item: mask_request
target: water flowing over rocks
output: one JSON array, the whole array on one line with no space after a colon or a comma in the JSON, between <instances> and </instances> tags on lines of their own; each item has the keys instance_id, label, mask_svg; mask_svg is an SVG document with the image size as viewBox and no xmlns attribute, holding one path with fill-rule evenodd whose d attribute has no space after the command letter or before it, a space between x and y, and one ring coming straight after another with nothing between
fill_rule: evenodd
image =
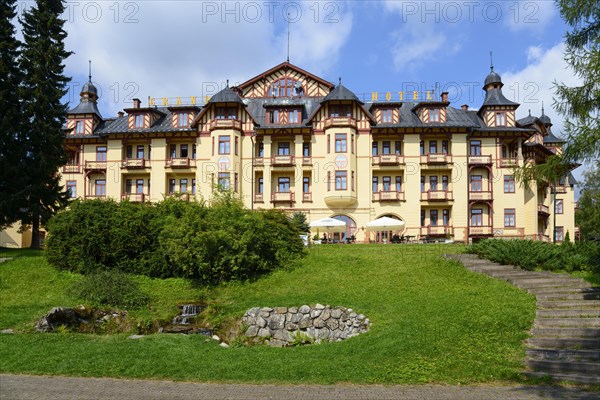
<instances>
[{"instance_id":1,"label":"water flowing over rocks","mask_svg":"<svg viewBox=\"0 0 600 400\"><path fill-rule=\"evenodd\" d=\"M252 338L256 342L267 342L270 346L283 347L303 344L340 341L359 335L368 331L371 322L362 314L358 314L351 309L344 307L338 307L332 308L328 305L317 304L312 307L305 305L298 307L277 307L273 308L265 307L261 308L257 307L247 310L242 319L243 323L247 326L245 336Z\"/></svg>"}]
</instances>

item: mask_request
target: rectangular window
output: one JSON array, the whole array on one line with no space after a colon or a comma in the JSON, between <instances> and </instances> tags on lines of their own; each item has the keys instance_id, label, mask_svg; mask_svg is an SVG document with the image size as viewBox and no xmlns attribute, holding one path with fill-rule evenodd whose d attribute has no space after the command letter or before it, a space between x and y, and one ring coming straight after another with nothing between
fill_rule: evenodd
<instances>
[{"instance_id":1,"label":"rectangular window","mask_svg":"<svg viewBox=\"0 0 600 400\"><path fill-rule=\"evenodd\" d=\"M336 153L347 152L347 135L345 134L335 134L335 151Z\"/></svg>"},{"instance_id":2,"label":"rectangular window","mask_svg":"<svg viewBox=\"0 0 600 400\"><path fill-rule=\"evenodd\" d=\"M351 112L351 106L349 105L332 105L329 107L330 113L329 117L351 117L352 113Z\"/></svg>"},{"instance_id":3,"label":"rectangular window","mask_svg":"<svg viewBox=\"0 0 600 400\"><path fill-rule=\"evenodd\" d=\"M443 175L442 178L442 190L446 191L448 190L448 186L449 178L447 175Z\"/></svg>"},{"instance_id":4,"label":"rectangular window","mask_svg":"<svg viewBox=\"0 0 600 400\"><path fill-rule=\"evenodd\" d=\"M303 193L309 193L310 191L310 177L303 177Z\"/></svg>"},{"instance_id":5,"label":"rectangular window","mask_svg":"<svg viewBox=\"0 0 600 400\"><path fill-rule=\"evenodd\" d=\"M189 154L188 151L189 148L187 144L181 144L180 147L180 157L183 158L187 158Z\"/></svg>"},{"instance_id":6,"label":"rectangular window","mask_svg":"<svg viewBox=\"0 0 600 400\"><path fill-rule=\"evenodd\" d=\"M430 225L433 226L437 226L438 224L438 210L430 210Z\"/></svg>"},{"instance_id":7,"label":"rectangular window","mask_svg":"<svg viewBox=\"0 0 600 400\"><path fill-rule=\"evenodd\" d=\"M448 141L446 140L444 140L441 142L442 144L441 152L444 154L448 154Z\"/></svg>"},{"instance_id":8,"label":"rectangular window","mask_svg":"<svg viewBox=\"0 0 600 400\"><path fill-rule=\"evenodd\" d=\"M556 226L555 228L554 235L554 239L556 242L560 242L564 240L564 227L562 226Z\"/></svg>"},{"instance_id":9,"label":"rectangular window","mask_svg":"<svg viewBox=\"0 0 600 400\"><path fill-rule=\"evenodd\" d=\"M473 192L482 192L482 176L480 175L472 175L470 181L470 190Z\"/></svg>"},{"instance_id":10,"label":"rectangular window","mask_svg":"<svg viewBox=\"0 0 600 400\"><path fill-rule=\"evenodd\" d=\"M436 176L430 176L430 190L433 191L437 191L438 189L438 177Z\"/></svg>"},{"instance_id":11,"label":"rectangular window","mask_svg":"<svg viewBox=\"0 0 600 400\"><path fill-rule=\"evenodd\" d=\"M215 148L215 137L212 137L212 144L211 151L211 155L214 156Z\"/></svg>"},{"instance_id":12,"label":"rectangular window","mask_svg":"<svg viewBox=\"0 0 600 400\"><path fill-rule=\"evenodd\" d=\"M127 179L125 182L125 193L130 194L132 193L133 183L134 182L130 179Z\"/></svg>"},{"instance_id":13,"label":"rectangular window","mask_svg":"<svg viewBox=\"0 0 600 400\"><path fill-rule=\"evenodd\" d=\"M102 197L106 195L106 180L104 179L99 179L95 180L95 196L97 196Z\"/></svg>"},{"instance_id":14,"label":"rectangular window","mask_svg":"<svg viewBox=\"0 0 600 400\"><path fill-rule=\"evenodd\" d=\"M237 155L239 154L239 139L240 138L236 137L234 139L234 154Z\"/></svg>"},{"instance_id":15,"label":"rectangular window","mask_svg":"<svg viewBox=\"0 0 600 400\"><path fill-rule=\"evenodd\" d=\"M515 193L515 180L513 175L505 175L504 178L504 193Z\"/></svg>"},{"instance_id":16,"label":"rectangular window","mask_svg":"<svg viewBox=\"0 0 600 400\"><path fill-rule=\"evenodd\" d=\"M144 146L142 145L138 145L136 149L136 158L139 159L143 159L144 157Z\"/></svg>"},{"instance_id":17,"label":"rectangular window","mask_svg":"<svg viewBox=\"0 0 600 400\"><path fill-rule=\"evenodd\" d=\"M191 192L194 196L196 193L196 179L192 179L191 184L192 184L191 188Z\"/></svg>"},{"instance_id":18,"label":"rectangular window","mask_svg":"<svg viewBox=\"0 0 600 400\"><path fill-rule=\"evenodd\" d=\"M260 194L262 194L264 189L264 181L263 177L259 177L261 178L258 178L258 185L257 192Z\"/></svg>"},{"instance_id":19,"label":"rectangular window","mask_svg":"<svg viewBox=\"0 0 600 400\"><path fill-rule=\"evenodd\" d=\"M288 142L280 142L278 145L278 155L290 155L290 143Z\"/></svg>"},{"instance_id":20,"label":"rectangular window","mask_svg":"<svg viewBox=\"0 0 600 400\"><path fill-rule=\"evenodd\" d=\"M127 146L126 147L126 158L129 159L133 158L133 146L129 145Z\"/></svg>"},{"instance_id":21,"label":"rectangular window","mask_svg":"<svg viewBox=\"0 0 600 400\"><path fill-rule=\"evenodd\" d=\"M437 141L429 141L429 153L432 154L436 154L437 152Z\"/></svg>"},{"instance_id":22,"label":"rectangular window","mask_svg":"<svg viewBox=\"0 0 600 400\"><path fill-rule=\"evenodd\" d=\"M402 190L402 176L396 176L395 179L395 189L397 192L401 192Z\"/></svg>"},{"instance_id":23,"label":"rectangular window","mask_svg":"<svg viewBox=\"0 0 600 400\"><path fill-rule=\"evenodd\" d=\"M395 154L397 155L401 155L401 141L395 141Z\"/></svg>"},{"instance_id":24,"label":"rectangular window","mask_svg":"<svg viewBox=\"0 0 600 400\"><path fill-rule=\"evenodd\" d=\"M513 208L506 208L508 209L504 209L504 226L507 227L515 227L516 225L516 210Z\"/></svg>"},{"instance_id":25,"label":"rectangular window","mask_svg":"<svg viewBox=\"0 0 600 400\"><path fill-rule=\"evenodd\" d=\"M449 218L450 210L448 209L443 209L443 225L445 226L449 226Z\"/></svg>"},{"instance_id":26,"label":"rectangular window","mask_svg":"<svg viewBox=\"0 0 600 400\"><path fill-rule=\"evenodd\" d=\"M278 178L278 192L283 193L289 193L290 191L290 178L288 177L282 177Z\"/></svg>"},{"instance_id":27,"label":"rectangular window","mask_svg":"<svg viewBox=\"0 0 600 400\"><path fill-rule=\"evenodd\" d=\"M196 144L193 144L192 147L192 158L196 160L197 148Z\"/></svg>"},{"instance_id":28,"label":"rectangular window","mask_svg":"<svg viewBox=\"0 0 600 400\"><path fill-rule=\"evenodd\" d=\"M497 112L495 115L495 120L496 126L506 126L506 113L504 112Z\"/></svg>"},{"instance_id":29,"label":"rectangular window","mask_svg":"<svg viewBox=\"0 0 600 400\"><path fill-rule=\"evenodd\" d=\"M473 156L481 156L481 141L479 140L471 140L470 143L470 155Z\"/></svg>"},{"instance_id":30,"label":"rectangular window","mask_svg":"<svg viewBox=\"0 0 600 400\"><path fill-rule=\"evenodd\" d=\"M425 210L421 210L420 215L421 227L425 227L426 226L425 222L426 218L426 212Z\"/></svg>"},{"instance_id":31,"label":"rectangular window","mask_svg":"<svg viewBox=\"0 0 600 400\"><path fill-rule=\"evenodd\" d=\"M230 188L230 174L227 172L219 172L218 177L218 186L219 190L229 190Z\"/></svg>"},{"instance_id":32,"label":"rectangular window","mask_svg":"<svg viewBox=\"0 0 600 400\"><path fill-rule=\"evenodd\" d=\"M133 118L135 118L135 128L143 128L144 126L144 115L137 115Z\"/></svg>"},{"instance_id":33,"label":"rectangular window","mask_svg":"<svg viewBox=\"0 0 600 400\"><path fill-rule=\"evenodd\" d=\"M185 127L189 126L189 122L188 113L183 112L178 114L178 127Z\"/></svg>"},{"instance_id":34,"label":"rectangular window","mask_svg":"<svg viewBox=\"0 0 600 400\"><path fill-rule=\"evenodd\" d=\"M309 157L310 155L310 143L308 142L303 142L303 156L305 157Z\"/></svg>"},{"instance_id":35,"label":"rectangular window","mask_svg":"<svg viewBox=\"0 0 600 400\"><path fill-rule=\"evenodd\" d=\"M175 193L176 180L174 179L169 179L169 186L168 193L171 194Z\"/></svg>"},{"instance_id":36,"label":"rectangular window","mask_svg":"<svg viewBox=\"0 0 600 400\"><path fill-rule=\"evenodd\" d=\"M221 107L222 108L216 108L215 113L215 119L236 119L237 115L236 108L232 107L225 108Z\"/></svg>"},{"instance_id":37,"label":"rectangular window","mask_svg":"<svg viewBox=\"0 0 600 400\"><path fill-rule=\"evenodd\" d=\"M347 171L335 171L335 189L338 190L346 190L347 188Z\"/></svg>"},{"instance_id":38,"label":"rectangular window","mask_svg":"<svg viewBox=\"0 0 600 400\"><path fill-rule=\"evenodd\" d=\"M381 112L381 122L384 123L392 123L392 109L382 109Z\"/></svg>"},{"instance_id":39,"label":"rectangular window","mask_svg":"<svg viewBox=\"0 0 600 400\"><path fill-rule=\"evenodd\" d=\"M377 193L378 191L378 177L376 176L375 175L372 179L372 191L373 193Z\"/></svg>"},{"instance_id":40,"label":"rectangular window","mask_svg":"<svg viewBox=\"0 0 600 400\"><path fill-rule=\"evenodd\" d=\"M257 157L259 158L263 158L264 156L264 143L260 142L259 144L258 142Z\"/></svg>"},{"instance_id":41,"label":"rectangular window","mask_svg":"<svg viewBox=\"0 0 600 400\"><path fill-rule=\"evenodd\" d=\"M481 209L471 209L470 221L470 225L473 226L483 226L483 210Z\"/></svg>"},{"instance_id":42,"label":"rectangular window","mask_svg":"<svg viewBox=\"0 0 600 400\"><path fill-rule=\"evenodd\" d=\"M183 193L187 193L188 180L186 179L181 179L180 182L180 192Z\"/></svg>"},{"instance_id":43,"label":"rectangular window","mask_svg":"<svg viewBox=\"0 0 600 400\"><path fill-rule=\"evenodd\" d=\"M429 112L429 122L440 122L440 110L438 109L430 109Z\"/></svg>"},{"instance_id":44,"label":"rectangular window","mask_svg":"<svg viewBox=\"0 0 600 400\"><path fill-rule=\"evenodd\" d=\"M106 161L107 159L107 150L106 146L97 146L96 149L96 161Z\"/></svg>"},{"instance_id":45,"label":"rectangular window","mask_svg":"<svg viewBox=\"0 0 600 400\"><path fill-rule=\"evenodd\" d=\"M84 134L84 121L76 121L75 126L75 133L78 134Z\"/></svg>"},{"instance_id":46,"label":"rectangular window","mask_svg":"<svg viewBox=\"0 0 600 400\"><path fill-rule=\"evenodd\" d=\"M563 200L561 199L556 199L555 202L555 213L558 214L563 214Z\"/></svg>"},{"instance_id":47,"label":"rectangular window","mask_svg":"<svg viewBox=\"0 0 600 400\"><path fill-rule=\"evenodd\" d=\"M268 124L279 124L280 122L280 111L278 110L270 110L267 114L268 122L267 120Z\"/></svg>"},{"instance_id":48,"label":"rectangular window","mask_svg":"<svg viewBox=\"0 0 600 400\"><path fill-rule=\"evenodd\" d=\"M425 152L424 141L420 141L420 155L425 155Z\"/></svg>"},{"instance_id":49,"label":"rectangular window","mask_svg":"<svg viewBox=\"0 0 600 400\"><path fill-rule=\"evenodd\" d=\"M389 141L383 141L382 144L382 153L383 155L387 155L391 154L391 142Z\"/></svg>"},{"instance_id":50,"label":"rectangular window","mask_svg":"<svg viewBox=\"0 0 600 400\"><path fill-rule=\"evenodd\" d=\"M219 138L219 153L217 154L230 154L230 136L228 135L220 135Z\"/></svg>"},{"instance_id":51,"label":"rectangular window","mask_svg":"<svg viewBox=\"0 0 600 400\"><path fill-rule=\"evenodd\" d=\"M288 110L288 124L296 124L300 123L300 118L301 112L297 109L292 109Z\"/></svg>"},{"instance_id":52,"label":"rectangular window","mask_svg":"<svg viewBox=\"0 0 600 400\"><path fill-rule=\"evenodd\" d=\"M421 176L420 180L421 190L422 193L425 192L425 176Z\"/></svg>"},{"instance_id":53,"label":"rectangular window","mask_svg":"<svg viewBox=\"0 0 600 400\"><path fill-rule=\"evenodd\" d=\"M372 156L377 156L378 154L378 143L375 141L373 141L372 144Z\"/></svg>"},{"instance_id":54,"label":"rectangular window","mask_svg":"<svg viewBox=\"0 0 600 400\"><path fill-rule=\"evenodd\" d=\"M175 158L177 157L176 148L176 144L170 144L169 149L169 155L171 159Z\"/></svg>"},{"instance_id":55,"label":"rectangular window","mask_svg":"<svg viewBox=\"0 0 600 400\"><path fill-rule=\"evenodd\" d=\"M327 138L327 154L331 153L330 152L330 136L328 133Z\"/></svg>"},{"instance_id":56,"label":"rectangular window","mask_svg":"<svg viewBox=\"0 0 600 400\"><path fill-rule=\"evenodd\" d=\"M351 173L351 190L354 191L355 189L355 174L353 170Z\"/></svg>"},{"instance_id":57,"label":"rectangular window","mask_svg":"<svg viewBox=\"0 0 600 400\"><path fill-rule=\"evenodd\" d=\"M353 134L349 135L351 136L351 151L354 155L355 151L355 145L354 136Z\"/></svg>"},{"instance_id":58,"label":"rectangular window","mask_svg":"<svg viewBox=\"0 0 600 400\"><path fill-rule=\"evenodd\" d=\"M238 192L239 179L238 174L239 173L234 173L234 191Z\"/></svg>"},{"instance_id":59,"label":"rectangular window","mask_svg":"<svg viewBox=\"0 0 600 400\"><path fill-rule=\"evenodd\" d=\"M137 194L141 194L143 193L143 189L144 183L143 179L137 179L136 182L136 192Z\"/></svg>"},{"instance_id":60,"label":"rectangular window","mask_svg":"<svg viewBox=\"0 0 600 400\"><path fill-rule=\"evenodd\" d=\"M77 198L76 181L67 181L66 186L67 193L69 198Z\"/></svg>"}]
</instances>

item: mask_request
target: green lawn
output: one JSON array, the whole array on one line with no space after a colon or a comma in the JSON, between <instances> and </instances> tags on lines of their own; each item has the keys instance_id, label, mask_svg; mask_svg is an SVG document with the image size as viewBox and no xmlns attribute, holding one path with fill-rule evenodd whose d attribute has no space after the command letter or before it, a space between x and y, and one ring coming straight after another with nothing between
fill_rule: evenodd
<instances>
[{"instance_id":1,"label":"green lawn","mask_svg":"<svg viewBox=\"0 0 600 400\"><path fill-rule=\"evenodd\" d=\"M507 284L468 271L456 263L442 260L441 253L460 251L460 246L436 245L333 245L312 247L300 266L286 271L279 271L255 282L231 284L207 291L196 288L181 279L155 280L140 278L143 290L150 294L153 300L151 310L134 313L136 318L173 316L176 302L206 299L211 306L208 312L213 323L227 322L254 306L288 306L317 303L346 306L366 315L373 323L368 333L343 342L293 348L269 348L264 346L223 348L201 336L154 334L139 340L129 340L126 335L43 334L25 333L0 336L0 372L148 378L218 382L287 383L418 383L431 382L451 384L518 380L523 367L524 342L535 315L535 299ZM77 300L64 295L64 287L80 277L73 274L58 273L51 269L42 257L23 257L0 265L0 329L11 328L29 332L34 321L55 305L77 305Z\"/></svg>"}]
</instances>

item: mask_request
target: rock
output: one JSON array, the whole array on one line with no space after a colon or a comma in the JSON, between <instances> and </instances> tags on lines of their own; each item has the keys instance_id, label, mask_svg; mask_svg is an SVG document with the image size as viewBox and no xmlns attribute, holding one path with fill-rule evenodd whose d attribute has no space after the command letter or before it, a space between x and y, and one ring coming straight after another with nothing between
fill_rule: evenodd
<instances>
[{"instance_id":1,"label":"rock","mask_svg":"<svg viewBox=\"0 0 600 400\"><path fill-rule=\"evenodd\" d=\"M339 319L342 315L343 314L342 310L338 309L334 309L332 310L331 311L331 317L337 319Z\"/></svg>"},{"instance_id":2,"label":"rock","mask_svg":"<svg viewBox=\"0 0 600 400\"><path fill-rule=\"evenodd\" d=\"M257 334L258 337L263 338L269 338L271 337L271 333L269 329L267 328L260 328Z\"/></svg>"},{"instance_id":3,"label":"rock","mask_svg":"<svg viewBox=\"0 0 600 400\"><path fill-rule=\"evenodd\" d=\"M263 318L259 316L257 317L256 318L255 323L259 328L263 328L266 327L267 323L267 321Z\"/></svg>"},{"instance_id":4,"label":"rock","mask_svg":"<svg viewBox=\"0 0 600 400\"><path fill-rule=\"evenodd\" d=\"M274 330L279 329L283 329L285 325L285 315L279 314L276 314L272 315L268 323L269 328Z\"/></svg>"},{"instance_id":5,"label":"rock","mask_svg":"<svg viewBox=\"0 0 600 400\"><path fill-rule=\"evenodd\" d=\"M255 307L250 309L245 313L249 316L253 317L257 317L258 316L260 312L260 308L259 307Z\"/></svg>"},{"instance_id":6,"label":"rock","mask_svg":"<svg viewBox=\"0 0 600 400\"><path fill-rule=\"evenodd\" d=\"M314 309L318 310L322 310L325 309L325 306L318 303L317 303L314 308Z\"/></svg>"},{"instance_id":7,"label":"rock","mask_svg":"<svg viewBox=\"0 0 600 400\"><path fill-rule=\"evenodd\" d=\"M298 312L298 308L296 307L289 307L288 310L288 312L292 314L296 314Z\"/></svg>"},{"instance_id":8,"label":"rock","mask_svg":"<svg viewBox=\"0 0 600 400\"><path fill-rule=\"evenodd\" d=\"M357 317L357 314L354 312L350 312L349 314L349 318L352 318L353 319Z\"/></svg>"},{"instance_id":9,"label":"rock","mask_svg":"<svg viewBox=\"0 0 600 400\"><path fill-rule=\"evenodd\" d=\"M253 325L257 324L257 318L261 318L262 319L261 317L246 316L244 317L243 318L243 322L247 325Z\"/></svg>"},{"instance_id":10,"label":"rock","mask_svg":"<svg viewBox=\"0 0 600 400\"><path fill-rule=\"evenodd\" d=\"M223 342L222 341L219 345L220 347L225 348L229 348L229 345L227 343Z\"/></svg>"},{"instance_id":11,"label":"rock","mask_svg":"<svg viewBox=\"0 0 600 400\"><path fill-rule=\"evenodd\" d=\"M127 337L129 338L127 339L140 339L146 336L144 335L131 335Z\"/></svg>"},{"instance_id":12,"label":"rock","mask_svg":"<svg viewBox=\"0 0 600 400\"><path fill-rule=\"evenodd\" d=\"M273 339L268 342L269 346L274 347L285 347L287 344L287 342L281 340L275 339Z\"/></svg>"},{"instance_id":13,"label":"rock","mask_svg":"<svg viewBox=\"0 0 600 400\"><path fill-rule=\"evenodd\" d=\"M246 331L245 335L248 337L254 337L258 335L259 329L256 325L251 325Z\"/></svg>"},{"instance_id":14,"label":"rock","mask_svg":"<svg viewBox=\"0 0 600 400\"><path fill-rule=\"evenodd\" d=\"M289 320L293 323L297 323L302 319L303 315L302 313L294 313Z\"/></svg>"},{"instance_id":15,"label":"rock","mask_svg":"<svg viewBox=\"0 0 600 400\"><path fill-rule=\"evenodd\" d=\"M216 341L220 341L220 340L219 336L215 335L214 334L211 338Z\"/></svg>"},{"instance_id":16,"label":"rock","mask_svg":"<svg viewBox=\"0 0 600 400\"><path fill-rule=\"evenodd\" d=\"M318 309L313 309L310 313L311 318L313 318L313 319L318 317L322 314L322 310Z\"/></svg>"},{"instance_id":17,"label":"rock","mask_svg":"<svg viewBox=\"0 0 600 400\"><path fill-rule=\"evenodd\" d=\"M275 311L276 314L286 314L288 311L287 307L275 307L274 311Z\"/></svg>"},{"instance_id":18,"label":"rock","mask_svg":"<svg viewBox=\"0 0 600 400\"><path fill-rule=\"evenodd\" d=\"M295 331L299 328L297 324L291 322L287 322L289 323L286 323L285 328L289 331Z\"/></svg>"},{"instance_id":19,"label":"rock","mask_svg":"<svg viewBox=\"0 0 600 400\"><path fill-rule=\"evenodd\" d=\"M325 321L319 318L318 318L313 321L314 328L323 328L325 325Z\"/></svg>"},{"instance_id":20,"label":"rock","mask_svg":"<svg viewBox=\"0 0 600 400\"><path fill-rule=\"evenodd\" d=\"M327 328L322 328L318 334L318 339L323 339L321 340L328 339L330 336L330 332Z\"/></svg>"},{"instance_id":21,"label":"rock","mask_svg":"<svg viewBox=\"0 0 600 400\"><path fill-rule=\"evenodd\" d=\"M271 314L271 312L267 311L261 311L259 314L260 317L265 318L269 318Z\"/></svg>"},{"instance_id":22,"label":"rock","mask_svg":"<svg viewBox=\"0 0 600 400\"><path fill-rule=\"evenodd\" d=\"M299 321L298 325L300 329L305 329L312 326L313 321L312 320L309 315L304 315L300 321Z\"/></svg>"},{"instance_id":23,"label":"rock","mask_svg":"<svg viewBox=\"0 0 600 400\"><path fill-rule=\"evenodd\" d=\"M329 319L331 315L331 310L329 308L325 308L327 309L324 309L320 317L321 319L325 321Z\"/></svg>"},{"instance_id":24,"label":"rock","mask_svg":"<svg viewBox=\"0 0 600 400\"><path fill-rule=\"evenodd\" d=\"M298 311L303 314L307 314L310 313L311 310L309 306L307 305L302 305L299 309Z\"/></svg>"},{"instance_id":25,"label":"rock","mask_svg":"<svg viewBox=\"0 0 600 400\"><path fill-rule=\"evenodd\" d=\"M332 330L332 331L337 329L339 327L339 323L338 320L331 318L325 322L328 328Z\"/></svg>"},{"instance_id":26,"label":"rock","mask_svg":"<svg viewBox=\"0 0 600 400\"><path fill-rule=\"evenodd\" d=\"M287 341L290 339L289 333L287 330L281 329L280 330L276 330L273 336L273 338L278 340Z\"/></svg>"},{"instance_id":27,"label":"rock","mask_svg":"<svg viewBox=\"0 0 600 400\"><path fill-rule=\"evenodd\" d=\"M0 331L0 334L12 334L15 332L11 329L5 329Z\"/></svg>"},{"instance_id":28,"label":"rock","mask_svg":"<svg viewBox=\"0 0 600 400\"><path fill-rule=\"evenodd\" d=\"M364 324L368 326L369 324L370 326L370 321L367 317L364 322Z\"/></svg>"}]
</instances>

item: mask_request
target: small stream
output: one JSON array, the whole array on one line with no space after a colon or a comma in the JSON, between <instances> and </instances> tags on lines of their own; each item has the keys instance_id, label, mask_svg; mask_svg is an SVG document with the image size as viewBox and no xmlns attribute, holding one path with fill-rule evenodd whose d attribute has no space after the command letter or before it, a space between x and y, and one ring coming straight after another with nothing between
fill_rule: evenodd
<instances>
[{"instance_id":1,"label":"small stream","mask_svg":"<svg viewBox=\"0 0 600 400\"><path fill-rule=\"evenodd\" d=\"M174 333L195 334L199 334L207 336L212 336L213 333L211 329L196 325L196 317L205 309L205 305L193 304L186 304L178 306L181 310L180 314L174 317L171 323L161 328L161 333Z\"/></svg>"}]
</instances>

